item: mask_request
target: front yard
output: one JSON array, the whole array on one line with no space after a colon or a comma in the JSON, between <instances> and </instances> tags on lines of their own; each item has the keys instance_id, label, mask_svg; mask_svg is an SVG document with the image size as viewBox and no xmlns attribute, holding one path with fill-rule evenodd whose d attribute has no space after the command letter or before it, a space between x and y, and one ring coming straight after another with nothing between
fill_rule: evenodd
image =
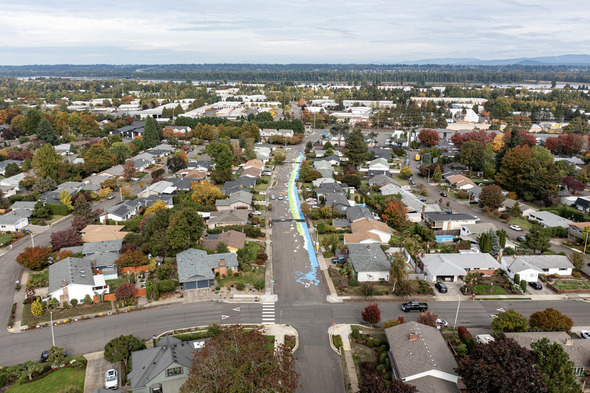
<instances>
[{"instance_id":1,"label":"front yard","mask_svg":"<svg viewBox=\"0 0 590 393\"><path fill-rule=\"evenodd\" d=\"M80 304L75 307L71 307L67 309L46 310L39 316L34 316L31 312L31 304L23 304L22 322L22 326L34 326L41 323L50 322L50 311L53 311L53 319L54 323L59 322L63 323L64 320L75 317L91 314L108 312L112 310L111 302L103 302L92 305L86 305Z\"/></svg>"},{"instance_id":2,"label":"front yard","mask_svg":"<svg viewBox=\"0 0 590 393\"><path fill-rule=\"evenodd\" d=\"M506 295L506 291L501 287L494 285L475 285L474 287L474 291L476 295Z\"/></svg>"},{"instance_id":3,"label":"front yard","mask_svg":"<svg viewBox=\"0 0 590 393\"><path fill-rule=\"evenodd\" d=\"M524 230L530 230L532 227L532 223L523 218L517 218L513 217L509 219L509 224L513 224L518 225Z\"/></svg>"},{"instance_id":4,"label":"front yard","mask_svg":"<svg viewBox=\"0 0 590 393\"><path fill-rule=\"evenodd\" d=\"M85 377L85 369L63 368L51 373L48 375L36 381L28 383L22 384L18 382L7 390L6 393L37 393L41 392L46 393L56 393L60 392L65 388L71 385L78 386L83 390Z\"/></svg>"},{"instance_id":5,"label":"front yard","mask_svg":"<svg viewBox=\"0 0 590 393\"><path fill-rule=\"evenodd\" d=\"M237 276L233 275L225 278L221 278L217 280L219 287L229 287L237 285L238 283L249 284L253 286L257 283L264 282L265 278L265 268L262 266L255 266L254 271L242 272L238 272Z\"/></svg>"},{"instance_id":6,"label":"front yard","mask_svg":"<svg viewBox=\"0 0 590 393\"><path fill-rule=\"evenodd\" d=\"M551 284L556 288L560 290L569 289L586 289L590 290L590 281L586 280L554 280Z\"/></svg>"}]
</instances>

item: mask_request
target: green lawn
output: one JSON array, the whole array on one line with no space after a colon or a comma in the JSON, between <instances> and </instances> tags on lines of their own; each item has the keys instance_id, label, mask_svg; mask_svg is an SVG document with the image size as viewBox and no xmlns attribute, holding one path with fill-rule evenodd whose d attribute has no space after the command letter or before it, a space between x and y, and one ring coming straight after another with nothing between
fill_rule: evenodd
<instances>
[{"instance_id":1,"label":"green lawn","mask_svg":"<svg viewBox=\"0 0 590 393\"><path fill-rule=\"evenodd\" d=\"M53 310L53 320L54 322L66 320L71 317L76 317L84 315L105 312L111 311L112 307L110 302L104 302L88 306L86 305L79 305L67 309ZM42 315L36 317L31 314L31 304L23 304L22 325L27 326L30 324L36 324L48 322L50 321L50 312L46 309Z\"/></svg>"},{"instance_id":2,"label":"green lawn","mask_svg":"<svg viewBox=\"0 0 590 393\"><path fill-rule=\"evenodd\" d=\"M256 267L254 272L249 271L244 273L243 271L239 276L234 276L221 279L217 279L219 286L224 287L234 285L240 282L253 284L257 281L265 278L265 267Z\"/></svg>"},{"instance_id":3,"label":"green lawn","mask_svg":"<svg viewBox=\"0 0 590 393\"><path fill-rule=\"evenodd\" d=\"M106 282L109 287L110 293L114 293L117 288L123 283L126 281L122 279L112 279L110 280L106 280Z\"/></svg>"},{"instance_id":4,"label":"green lawn","mask_svg":"<svg viewBox=\"0 0 590 393\"><path fill-rule=\"evenodd\" d=\"M590 289L590 281L586 280L555 280L552 284L555 288L560 289Z\"/></svg>"},{"instance_id":5,"label":"green lawn","mask_svg":"<svg viewBox=\"0 0 590 393\"><path fill-rule=\"evenodd\" d=\"M263 195L262 195L257 194L253 195L253 200L256 201L265 201L266 197L267 196Z\"/></svg>"},{"instance_id":6,"label":"green lawn","mask_svg":"<svg viewBox=\"0 0 590 393\"><path fill-rule=\"evenodd\" d=\"M255 261L258 253L260 249L260 245L257 242L253 241L247 241L244 248L247 249L249 256L250 254L251 259Z\"/></svg>"},{"instance_id":7,"label":"green lawn","mask_svg":"<svg viewBox=\"0 0 590 393\"><path fill-rule=\"evenodd\" d=\"M532 225L530 222L523 218L510 218L509 221L510 224L514 224L518 225L524 230L530 230L532 226Z\"/></svg>"},{"instance_id":8,"label":"green lawn","mask_svg":"<svg viewBox=\"0 0 590 393\"><path fill-rule=\"evenodd\" d=\"M474 289L476 295L505 295L506 291L501 287L492 285L476 285L475 284Z\"/></svg>"},{"instance_id":9,"label":"green lawn","mask_svg":"<svg viewBox=\"0 0 590 393\"><path fill-rule=\"evenodd\" d=\"M13 238L14 234L0 234L0 245L3 245L4 243L8 243L7 244L11 242Z\"/></svg>"},{"instance_id":10,"label":"green lawn","mask_svg":"<svg viewBox=\"0 0 590 393\"><path fill-rule=\"evenodd\" d=\"M268 188L269 184L267 183L260 183L262 184L257 184L254 188L255 191L266 191Z\"/></svg>"},{"instance_id":11,"label":"green lawn","mask_svg":"<svg viewBox=\"0 0 590 393\"><path fill-rule=\"evenodd\" d=\"M34 280L48 280L49 276L48 268L47 270L46 268L45 270L35 273L29 275L29 279Z\"/></svg>"},{"instance_id":12,"label":"green lawn","mask_svg":"<svg viewBox=\"0 0 590 393\"><path fill-rule=\"evenodd\" d=\"M79 386L83 391L85 376L85 370L81 370L70 368L63 368L48 375L39 380L21 385L16 384L6 391L9 393L37 393L41 392L46 393L58 393L68 386L73 385Z\"/></svg>"}]
</instances>

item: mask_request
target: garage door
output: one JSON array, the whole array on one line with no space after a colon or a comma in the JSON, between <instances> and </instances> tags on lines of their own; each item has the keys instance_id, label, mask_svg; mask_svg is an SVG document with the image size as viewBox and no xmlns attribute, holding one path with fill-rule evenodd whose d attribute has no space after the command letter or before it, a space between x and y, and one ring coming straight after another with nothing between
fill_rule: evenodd
<instances>
[{"instance_id":1,"label":"garage door","mask_svg":"<svg viewBox=\"0 0 590 393\"><path fill-rule=\"evenodd\" d=\"M184 290L195 289L197 288L196 282L185 282L187 283L183 283L183 288Z\"/></svg>"},{"instance_id":2,"label":"garage door","mask_svg":"<svg viewBox=\"0 0 590 393\"><path fill-rule=\"evenodd\" d=\"M209 285L209 280L201 280L203 281L198 281L197 284L199 289L204 288L209 288L210 284Z\"/></svg>"}]
</instances>

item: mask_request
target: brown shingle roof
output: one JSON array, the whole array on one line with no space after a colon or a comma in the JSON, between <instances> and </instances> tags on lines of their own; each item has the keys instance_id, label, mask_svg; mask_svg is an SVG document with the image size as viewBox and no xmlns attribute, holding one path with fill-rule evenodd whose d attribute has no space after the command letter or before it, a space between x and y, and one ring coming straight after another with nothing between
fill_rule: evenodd
<instances>
[{"instance_id":1,"label":"brown shingle roof","mask_svg":"<svg viewBox=\"0 0 590 393\"><path fill-rule=\"evenodd\" d=\"M264 167L264 163L261 160L255 159L253 159L248 161L244 164L244 168L254 167L260 169L261 171Z\"/></svg>"},{"instance_id":2,"label":"brown shingle roof","mask_svg":"<svg viewBox=\"0 0 590 393\"><path fill-rule=\"evenodd\" d=\"M366 218L362 218L351 223L351 228L354 233L359 233L368 232L372 230L376 230L390 234L394 234L391 229L386 223L374 219Z\"/></svg>"},{"instance_id":3,"label":"brown shingle roof","mask_svg":"<svg viewBox=\"0 0 590 393\"><path fill-rule=\"evenodd\" d=\"M122 225L87 225L81 232L83 233L82 240L84 243L91 242L107 241L116 240L122 240L126 236L128 232L120 232L125 227Z\"/></svg>"},{"instance_id":4,"label":"brown shingle roof","mask_svg":"<svg viewBox=\"0 0 590 393\"><path fill-rule=\"evenodd\" d=\"M346 244L355 243L361 243L362 241L369 240L373 240L377 242L380 242L380 237L377 235L373 233L369 232L361 232L363 233L358 232L360 233L344 234L344 241Z\"/></svg>"}]
</instances>

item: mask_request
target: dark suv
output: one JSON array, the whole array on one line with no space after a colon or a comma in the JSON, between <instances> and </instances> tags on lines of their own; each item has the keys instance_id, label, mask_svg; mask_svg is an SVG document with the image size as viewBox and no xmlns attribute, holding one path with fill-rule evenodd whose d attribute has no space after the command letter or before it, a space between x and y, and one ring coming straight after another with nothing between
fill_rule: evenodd
<instances>
[{"instance_id":1,"label":"dark suv","mask_svg":"<svg viewBox=\"0 0 590 393\"><path fill-rule=\"evenodd\" d=\"M540 283L536 282L529 282L529 284L532 288L536 290L540 290L542 289L542 285Z\"/></svg>"},{"instance_id":2,"label":"dark suv","mask_svg":"<svg viewBox=\"0 0 590 393\"><path fill-rule=\"evenodd\" d=\"M441 282L437 282L435 285L435 288L441 293L447 293L448 290L445 284Z\"/></svg>"}]
</instances>

